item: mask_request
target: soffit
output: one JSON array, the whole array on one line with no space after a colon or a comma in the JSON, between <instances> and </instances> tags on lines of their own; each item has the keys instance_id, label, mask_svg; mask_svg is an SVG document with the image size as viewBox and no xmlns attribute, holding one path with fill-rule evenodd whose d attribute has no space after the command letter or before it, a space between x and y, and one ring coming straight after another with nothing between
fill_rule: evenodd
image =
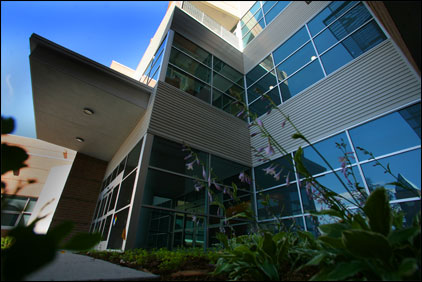
<instances>
[{"instance_id":1,"label":"soffit","mask_svg":"<svg viewBox=\"0 0 422 282\"><path fill-rule=\"evenodd\" d=\"M37 138L54 144L68 148L108 162L145 113L152 89L139 82L43 38L35 34L30 37L31 47L30 64ZM82 109L87 108L94 110L94 114L90 116L84 114ZM76 136L83 138L86 142L80 143L75 140Z\"/></svg>"}]
</instances>

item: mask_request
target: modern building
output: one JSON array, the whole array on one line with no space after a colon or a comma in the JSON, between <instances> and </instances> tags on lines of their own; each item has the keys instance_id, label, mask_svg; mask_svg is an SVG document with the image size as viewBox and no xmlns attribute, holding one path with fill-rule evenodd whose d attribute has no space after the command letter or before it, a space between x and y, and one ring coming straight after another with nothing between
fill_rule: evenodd
<instances>
[{"instance_id":1,"label":"modern building","mask_svg":"<svg viewBox=\"0 0 422 282\"><path fill-rule=\"evenodd\" d=\"M321 183L350 198L331 170L303 140L291 138L294 130L276 110L268 112L268 101L260 96L267 94L324 156L347 184L339 159L344 154L335 146L342 143L351 158L351 171L367 193L379 186L387 185L391 194L391 205L407 213L407 222L420 210L420 125L420 4L355 1L252 1L246 2L220 1L171 1L167 12L136 69L131 69L115 62L108 68L34 34L30 39L31 51L30 59L37 135L40 139L78 151L60 201L51 224L66 218L79 220L78 230L100 231L104 238L97 248L118 250L141 247L209 246L216 242L216 233L222 231L239 234L251 232L251 225L245 220L230 220L230 227L226 226L221 207L212 204L218 199L225 204L228 216L252 207L260 224L275 225L275 217L280 218L287 228L299 228L316 233L319 222L310 216L309 211L323 209L325 205L308 193L291 161L298 146L303 147L306 166ZM265 161L254 151L268 146L268 138L254 134L257 130L243 114L240 101L247 104L249 110L261 120L266 129L285 150L284 154L277 152ZM386 184L395 181L396 177L417 193L407 193ZM188 144L196 153L201 164L195 164L183 149L182 144ZM214 183L209 193L202 187L197 177ZM242 182L238 176L242 172L252 176L252 184ZM281 176L278 180L265 172L272 165ZM381 166L373 166L378 162L391 168L392 174L385 173ZM358 146L373 153L375 160L364 154ZM262 201L268 194L270 208L263 207ZM239 197L238 202L230 198L234 193ZM194 167L189 171L188 161Z\"/></svg>"},{"instance_id":2,"label":"modern building","mask_svg":"<svg viewBox=\"0 0 422 282\"><path fill-rule=\"evenodd\" d=\"M2 206L1 221L1 232L2 236L6 235L8 231L19 224L27 224L31 222L36 218L45 216L37 225L35 231L39 233L46 233L48 229L59 200L77 151L72 150L40 140L11 134L2 135L2 143L23 148L26 152L29 158L23 163L27 166L17 171L10 171L2 175L1 179L5 186L5 190L2 189L2 200L4 195L9 195L7 205Z\"/></svg>"}]
</instances>

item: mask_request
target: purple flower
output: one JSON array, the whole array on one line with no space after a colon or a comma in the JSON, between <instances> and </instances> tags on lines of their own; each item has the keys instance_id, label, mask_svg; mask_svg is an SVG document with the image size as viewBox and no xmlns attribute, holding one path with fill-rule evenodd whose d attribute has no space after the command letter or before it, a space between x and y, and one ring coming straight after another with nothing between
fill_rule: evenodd
<instances>
[{"instance_id":1,"label":"purple flower","mask_svg":"<svg viewBox=\"0 0 422 282\"><path fill-rule=\"evenodd\" d=\"M194 187L197 192L199 192L203 187L204 186L200 183L199 182L195 183Z\"/></svg>"},{"instance_id":2,"label":"purple flower","mask_svg":"<svg viewBox=\"0 0 422 282\"><path fill-rule=\"evenodd\" d=\"M210 192L211 191L208 191L208 195L210 203L211 202L213 202L213 198Z\"/></svg>"},{"instance_id":3,"label":"purple flower","mask_svg":"<svg viewBox=\"0 0 422 282\"><path fill-rule=\"evenodd\" d=\"M197 219L198 218L194 215L193 217L192 215L192 222L196 223Z\"/></svg>"},{"instance_id":4,"label":"purple flower","mask_svg":"<svg viewBox=\"0 0 422 282\"><path fill-rule=\"evenodd\" d=\"M264 150L267 155L271 156L275 154L275 152L270 143L265 149L266 150Z\"/></svg>"},{"instance_id":5,"label":"purple flower","mask_svg":"<svg viewBox=\"0 0 422 282\"><path fill-rule=\"evenodd\" d=\"M258 125L262 127L263 127L263 124L261 120L259 119L256 120Z\"/></svg>"},{"instance_id":6,"label":"purple flower","mask_svg":"<svg viewBox=\"0 0 422 282\"><path fill-rule=\"evenodd\" d=\"M289 176L290 172L291 171L289 171L286 177L286 185L289 186L290 184Z\"/></svg>"},{"instance_id":7,"label":"purple flower","mask_svg":"<svg viewBox=\"0 0 422 282\"><path fill-rule=\"evenodd\" d=\"M187 163L186 165L188 170L193 170L193 164L196 162L194 161L190 163Z\"/></svg>"},{"instance_id":8,"label":"purple flower","mask_svg":"<svg viewBox=\"0 0 422 282\"><path fill-rule=\"evenodd\" d=\"M222 188L214 181L213 180L213 184L217 190L222 191Z\"/></svg>"},{"instance_id":9,"label":"purple flower","mask_svg":"<svg viewBox=\"0 0 422 282\"><path fill-rule=\"evenodd\" d=\"M274 168L271 164L270 166L262 170L266 173L265 174L275 175L275 166Z\"/></svg>"},{"instance_id":10,"label":"purple flower","mask_svg":"<svg viewBox=\"0 0 422 282\"><path fill-rule=\"evenodd\" d=\"M283 171L283 169L282 167L278 173L274 175L274 178L277 180L275 181L279 181L281 172Z\"/></svg>"},{"instance_id":11,"label":"purple flower","mask_svg":"<svg viewBox=\"0 0 422 282\"><path fill-rule=\"evenodd\" d=\"M254 132L256 133L253 133L249 136L253 137L257 135L258 134L260 133L258 132Z\"/></svg>"},{"instance_id":12,"label":"purple flower","mask_svg":"<svg viewBox=\"0 0 422 282\"><path fill-rule=\"evenodd\" d=\"M240 111L236 116L236 117L240 117L244 112L244 110Z\"/></svg>"},{"instance_id":13,"label":"purple flower","mask_svg":"<svg viewBox=\"0 0 422 282\"><path fill-rule=\"evenodd\" d=\"M192 157L192 153L191 153L185 157L184 160L186 160Z\"/></svg>"},{"instance_id":14,"label":"purple flower","mask_svg":"<svg viewBox=\"0 0 422 282\"><path fill-rule=\"evenodd\" d=\"M281 126L283 129L286 123L286 120L284 120L281 125Z\"/></svg>"},{"instance_id":15,"label":"purple flower","mask_svg":"<svg viewBox=\"0 0 422 282\"><path fill-rule=\"evenodd\" d=\"M202 171L202 175L204 180L207 180L207 176L204 166L202 166L203 170Z\"/></svg>"}]
</instances>

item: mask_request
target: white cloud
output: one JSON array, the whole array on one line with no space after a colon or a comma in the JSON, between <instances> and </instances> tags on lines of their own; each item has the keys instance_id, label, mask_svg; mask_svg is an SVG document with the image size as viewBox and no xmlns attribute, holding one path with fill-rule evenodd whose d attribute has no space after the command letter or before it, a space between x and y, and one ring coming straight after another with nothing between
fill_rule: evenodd
<instances>
[{"instance_id":1,"label":"white cloud","mask_svg":"<svg viewBox=\"0 0 422 282\"><path fill-rule=\"evenodd\" d=\"M6 75L6 85L8 89L7 93L9 96L13 96L14 95L14 91L13 87L11 83L11 74L7 74L9 75Z\"/></svg>"}]
</instances>

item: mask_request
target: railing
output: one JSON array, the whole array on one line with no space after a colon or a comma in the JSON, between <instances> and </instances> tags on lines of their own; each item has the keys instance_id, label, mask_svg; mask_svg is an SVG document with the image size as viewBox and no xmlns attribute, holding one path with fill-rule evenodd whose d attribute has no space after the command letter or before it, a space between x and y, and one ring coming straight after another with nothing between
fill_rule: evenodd
<instances>
[{"instance_id":1,"label":"railing","mask_svg":"<svg viewBox=\"0 0 422 282\"><path fill-rule=\"evenodd\" d=\"M183 10L202 24L209 29L219 36L224 40L233 46L237 49L240 49L240 45L239 40L236 36L227 30L221 25L192 4L188 1L183 1L182 10Z\"/></svg>"}]
</instances>

